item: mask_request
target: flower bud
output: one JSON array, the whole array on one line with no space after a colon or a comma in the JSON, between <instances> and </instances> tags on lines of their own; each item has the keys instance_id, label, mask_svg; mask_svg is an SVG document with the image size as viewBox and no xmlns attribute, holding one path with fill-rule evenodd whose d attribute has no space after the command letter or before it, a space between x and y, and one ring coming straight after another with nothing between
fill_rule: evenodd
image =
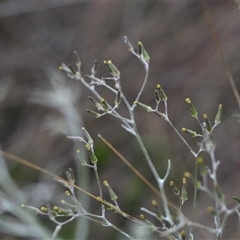
<instances>
[{"instance_id":1,"label":"flower bud","mask_svg":"<svg viewBox=\"0 0 240 240\"><path fill-rule=\"evenodd\" d=\"M184 127L182 128L182 132L184 132L188 134L192 137L196 137L197 135L198 134L194 131L187 129Z\"/></svg>"},{"instance_id":2,"label":"flower bud","mask_svg":"<svg viewBox=\"0 0 240 240\"><path fill-rule=\"evenodd\" d=\"M107 187L109 195L112 201L115 201L113 202L117 201L117 197L118 198L116 194L115 193L106 180L103 182L106 187Z\"/></svg>"},{"instance_id":3,"label":"flower bud","mask_svg":"<svg viewBox=\"0 0 240 240\"><path fill-rule=\"evenodd\" d=\"M77 154L79 158L80 162L82 165L82 166L86 166L87 165L86 161L83 156L80 152L80 150L77 150Z\"/></svg>"},{"instance_id":4,"label":"flower bud","mask_svg":"<svg viewBox=\"0 0 240 240\"><path fill-rule=\"evenodd\" d=\"M140 57L142 59L146 62L149 63L150 59L150 57L144 47L142 43L143 42L138 41L140 42L138 42L137 53Z\"/></svg>"},{"instance_id":5,"label":"flower bud","mask_svg":"<svg viewBox=\"0 0 240 240\"><path fill-rule=\"evenodd\" d=\"M101 99L100 103L102 107L105 111L109 111L109 106L105 99Z\"/></svg>"},{"instance_id":6,"label":"flower bud","mask_svg":"<svg viewBox=\"0 0 240 240\"><path fill-rule=\"evenodd\" d=\"M191 98L186 98L185 100L189 106L190 108L190 110L192 117L197 118L198 114L198 113L195 108L190 99Z\"/></svg>"},{"instance_id":7,"label":"flower bud","mask_svg":"<svg viewBox=\"0 0 240 240\"><path fill-rule=\"evenodd\" d=\"M87 140L90 145L93 144L93 140L89 133L88 132L83 126L82 129L82 130L84 134L87 139Z\"/></svg>"},{"instance_id":8,"label":"flower bud","mask_svg":"<svg viewBox=\"0 0 240 240\"><path fill-rule=\"evenodd\" d=\"M113 77L118 77L120 76L120 72L112 62L111 60L106 61L105 59L104 63L107 67L110 73Z\"/></svg>"},{"instance_id":9,"label":"flower bud","mask_svg":"<svg viewBox=\"0 0 240 240\"><path fill-rule=\"evenodd\" d=\"M168 98L167 97L167 96L162 88L160 84L158 84L157 87L157 91L158 91L161 98L164 102L166 102Z\"/></svg>"},{"instance_id":10,"label":"flower bud","mask_svg":"<svg viewBox=\"0 0 240 240\"><path fill-rule=\"evenodd\" d=\"M101 115L96 112L90 109L87 109L87 112L92 115L96 118L99 118L100 116Z\"/></svg>"},{"instance_id":11,"label":"flower bud","mask_svg":"<svg viewBox=\"0 0 240 240\"><path fill-rule=\"evenodd\" d=\"M97 163L98 160L95 154L93 148L89 145L91 144L86 144L86 146L85 146L89 153L90 159L92 163Z\"/></svg>"},{"instance_id":12,"label":"flower bud","mask_svg":"<svg viewBox=\"0 0 240 240\"><path fill-rule=\"evenodd\" d=\"M215 118L215 126L219 124L221 122L222 110L222 104L219 104L218 110L217 114Z\"/></svg>"},{"instance_id":13,"label":"flower bud","mask_svg":"<svg viewBox=\"0 0 240 240\"><path fill-rule=\"evenodd\" d=\"M206 128L208 132L212 132L212 126L210 120L208 118L207 114L204 114L203 117L206 124Z\"/></svg>"},{"instance_id":14,"label":"flower bud","mask_svg":"<svg viewBox=\"0 0 240 240\"><path fill-rule=\"evenodd\" d=\"M144 104L137 101L135 101L134 104L140 107L146 111L149 112L153 112L153 109L149 106Z\"/></svg>"},{"instance_id":15,"label":"flower bud","mask_svg":"<svg viewBox=\"0 0 240 240\"><path fill-rule=\"evenodd\" d=\"M178 196L179 196L180 192L180 191L175 185L173 181L172 182L171 180L170 185L174 194Z\"/></svg>"},{"instance_id":16,"label":"flower bud","mask_svg":"<svg viewBox=\"0 0 240 240\"><path fill-rule=\"evenodd\" d=\"M185 176L182 180L182 185L181 198L180 196L182 204L188 199L187 195L186 184L186 179Z\"/></svg>"},{"instance_id":17,"label":"flower bud","mask_svg":"<svg viewBox=\"0 0 240 240\"><path fill-rule=\"evenodd\" d=\"M95 99L90 96L88 97L89 99L98 110L101 110L102 109L100 103L98 103Z\"/></svg>"}]
</instances>

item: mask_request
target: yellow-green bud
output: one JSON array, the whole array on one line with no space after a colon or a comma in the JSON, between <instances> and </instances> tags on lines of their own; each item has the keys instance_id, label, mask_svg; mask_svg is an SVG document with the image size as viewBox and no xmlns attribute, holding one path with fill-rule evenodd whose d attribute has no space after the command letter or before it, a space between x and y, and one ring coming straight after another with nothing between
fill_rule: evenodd
<instances>
[{"instance_id":1,"label":"yellow-green bud","mask_svg":"<svg viewBox=\"0 0 240 240\"><path fill-rule=\"evenodd\" d=\"M87 130L83 127L82 126L82 130L84 134L88 141L88 142L90 145L93 144L93 140L91 136Z\"/></svg>"},{"instance_id":2,"label":"yellow-green bud","mask_svg":"<svg viewBox=\"0 0 240 240\"><path fill-rule=\"evenodd\" d=\"M47 212L47 208L43 206L44 207L42 207L39 209L43 212Z\"/></svg>"},{"instance_id":3,"label":"yellow-green bud","mask_svg":"<svg viewBox=\"0 0 240 240\"><path fill-rule=\"evenodd\" d=\"M107 67L110 73L113 77L118 77L120 76L120 72L112 62L111 60L106 61L105 59L104 63Z\"/></svg>"},{"instance_id":4,"label":"yellow-green bud","mask_svg":"<svg viewBox=\"0 0 240 240\"><path fill-rule=\"evenodd\" d=\"M94 152L94 151L90 145L91 144L86 144L85 146L89 153L90 158L92 162L92 163L96 163L98 160Z\"/></svg>"},{"instance_id":5,"label":"yellow-green bud","mask_svg":"<svg viewBox=\"0 0 240 240\"><path fill-rule=\"evenodd\" d=\"M157 201L156 200L152 200L151 202L152 206L157 206Z\"/></svg>"},{"instance_id":6,"label":"yellow-green bud","mask_svg":"<svg viewBox=\"0 0 240 240\"><path fill-rule=\"evenodd\" d=\"M77 154L79 158L80 162L82 165L82 166L86 166L87 165L86 161L80 151L81 150L77 150Z\"/></svg>"},{"instance_id":7,"label":"yellow-green bud","mask_svg":"<svg viewBox=\"0 0 240 240\"><path fill-rule=\"evenodd\" d=\"M149 112L153 112L153 109L149 106L144 104L137 101L135 101L134 104L140 107L146 111Z\"/></svg>"},{"instance_id":8,"label":"yellow-green bud","mask_svg":"<svg viewBox=\"0 0 240 240\"><path fill-rule=\"evenodd\" d=\"M174 194L179 196L180 192L180 191L175 185L173 181L172 182L171 180L170 185Z\"/></svg>"},{"instance_id":9,"label":"yellow-green bud","mask_svg":"<svg viewBox=\"0 0 240 240\"><path fill-rule=\"evenodd\" d=\"M192 137L196 137L197 135L197 133L196 132L189 129L186 129L184 126L182 129L182 132L184 132L188 134Z\"/></svg>"},{"instance_id":10,"label":"yellow-green bud","mask_svg":"<svg viewBox=\"0 0 240 240\"><path fill-rule=\"evenodd\" d=\"M116 201L118 197L117 196L113 190L110 186L108 182L106 180L102 183L107 187L109 195L112 201Z\"/></svg>"},{"instance_id":11,"label":"yellow-green bud","mask_svg":"<svg viewBox=\"0 0 240 240\"><path fill-rule=\"evenodd\" d=\"M208 132L211 132L212 131L212 127L211 123L208 118L207 114L203 114L203 117L206 124L206 128Z\"/></svg>"},{"instance_id":12,"label":"yellow-green bud","mask_svg":"<svg viewBox=\"0 0 240 240\"><path fill-rule=\"evenodd\" d=\"M181 197L182 204L188 199L187 195L186 184L186 180L185 176L182 180L183 185L182 186L181 196L180 199Z\"/></svg>"},{"instance_id":13,"label":"yellow-green bud","mask_svg":"<svg viewBox=\"0 0 240 240\"><path fill-rule=\"evenodd\" d=\"M162 88L160 84L158 84L157 87L157 91L158 91L160 96L162 100L166 102L168 98L167 97L167 96Z\"/></svg>"},{"instance_id":14,"label":"yellow-green bud","mask_svg":"<svg viewBox=\"0 0 240 240\"><path fill-rule=\"evenodd\" d=\"M96 118L99 118L100 116L101 115L96 112L91 110L92 109L87 109L87 112L92 115Z\"/></svg>"},{"instance_id":15,"label":"yellow-green bud","mask_svg":"<svg viewBox=\"0 0 240 240\"><path fill-rule=\"evenodd\" d=\"M185 173L184 171L184 177L189 178L193 177L192 176L190 172L186 171Z\"/></svg>"},{"instance_id":16,"label":"yellow-green bud","mask_svg":"<svg viewBox=\"0 0 240 240\"><path fill-rule=\"evenodd\" d=\"M198 114L195 108L190 99L191 98L186 98L185 100L189 106L192 117L197 118Z\"/></svg>"},{"instance_id":17,"label":"yellow-green bud","mask_svg":"<svg viewBox=\"0 0 240 240\"><path fill-rule=\"evenodd\" d=\"M144 47L142 43L142 42L139 41L138 43L138 47L137 50L138 48L137 53L139 54L140 58L147 62L148 64L150 60L150 57Z\"/></svg>"},{"instance_id":18,"label":"yellow-green bud","mask_svg":"<svg viewBox=\"0 0 240 240\"><path fill-rule=\"evenodd\" d=\"M65 192L66 196L70 196L71 195L69 191L67 189Z\"/></svg>"},{"instance_id":19,"label":"yellow-green bud","mask_svg":"<svg viewBox=\"0 0 240 240\"><path fill-rule=\"evenodd\" d=\"M222 104L219 104L218 110L217 114L215 118L215 126L219 124L221 122L222 110Z\"/></svg>"},{"instance_id":20,"label":"yellow-green bud","mask_svg":"<svg viewBox=\"0 0 240 240\"><path fill-rule=\"evenodd\" d=\"M101 99L100 103L102 107L105 111L109 111L109 106L105 99Z\"/></svg>"}]
</instances>

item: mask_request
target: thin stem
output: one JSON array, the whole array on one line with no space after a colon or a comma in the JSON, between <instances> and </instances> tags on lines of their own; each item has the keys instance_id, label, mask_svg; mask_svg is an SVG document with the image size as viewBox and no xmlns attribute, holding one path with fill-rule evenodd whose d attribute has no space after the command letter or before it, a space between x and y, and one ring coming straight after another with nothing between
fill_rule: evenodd
<instances>
[{"instance_id":1,"label":"thin stem","mask_svg":"<svg viewBox=\"0 0 240 240\"><path fill-rule=\"evenodd\" d=\"M198 164L196 159L195 166L194 182L194 191L193 204L193 208L191 221L194 222L196 210L197 200L198 186L197 188L196 184L198 180ZM193 227L191 224L189 232L189 240L190 238L190 234L192 234Z\"/></svg>"},{"instance_id":2,"label":"thin stem","mask_svg":"<svg viewBox=\"0 0 240 240\"><path fill-rule=\"evenodd\" d=\"M181 139L190 151L194 157L195 158L197 157L197 153L195 153L195 152L187 142L182 136L172 123L169 118L167 118L165 119L177 134Z\"/></svg>"},{"instance_id":3,"label":"thin stem","mask_svg":"<svg viewBox=\"0 0 240 240\"><path fill-rule=\"evenodd\" d=\"M155 187L134 167L121 153L117 151L117 149L112 146L107 140L100 135L97 136L114 152L128 167L143 181L157 196L161 198L161 194L157 188Z\"/></svg>"},{"instance_id":4,"label":"thin stem","mask_svg":"<svg viewBox=\"0 0 240 240\"><path fill-rule=\"evenodd\" d=\"M121 234L129 239L134 239L132 237L125 232L121 230L121 229L116 226L112 224L108 221L108 222L110 225L110 227L114 229Z\"/></svg>"},{"instance_id":5,"label":"thin stem","mask_svg":"<svg viewBox=\"0 0 240 240\"><path fill-rule=\"evenodd\" d=\"M145 63L145 65L143 62L143 64L145 68L145 75L143 83L139 92L134 102L138 102L141 96L147 82L149 73L149 65ZM132 110L133 112L136 106L134 103L132 106Z\"/></svg>"},{"instance_id":6,"label":"thin stem","mask_svg":"<svg viewBox=\"0 0 240 240\"><path fill-rule=\"evenodd\" d=\"M98 173L97 168L97 163L94 163L94 170L97 183L99 191L99 194L102 199L103 199L103 196L102 189ZM105 205L101 203L102 215L103 216L105 217Z\"/></svg>"},{"instance_id":7,"label":"thin stem","mask_svg":"<svg viewBox=\"0 0 240 240\"><path fill-rule=\"evenodd\" d=\"M102 96L96 91L94 86L90 86L81 75L82 74L78 74L76 77L76 79L82 82L84 86L92 92L98 99L102 99ZM130 128L131 128L131 125L128 123L132 123L130 122L132 121L127 118L122 117L118 112L114 109L113 112L108 112L102 115L109 114L114 117L119 119ZM122 97L122 98L125 104L129 111L130 113L131 109L130 111L131 108L129 103L123 93L121 91ZM117 91L106 84L101 84L104 86L114 93L115 93L116 95ZM111 106L110 105L110 109L113 109Z\"/></svg>"}]
</instances>

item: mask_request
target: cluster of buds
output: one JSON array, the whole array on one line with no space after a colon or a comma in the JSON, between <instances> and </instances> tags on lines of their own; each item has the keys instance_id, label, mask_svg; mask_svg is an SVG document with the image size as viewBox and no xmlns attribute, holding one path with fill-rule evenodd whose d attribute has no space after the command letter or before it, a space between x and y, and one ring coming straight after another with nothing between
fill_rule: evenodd
<instances>
[{"instance_id":1,"label":"cluster of buds","mask_svg":"<svg viewBox=\"0 0 240 240\"><path fill-rule=\"evenodd\" d=\"M104 113L99 113L90 109L87 109L87 112L92 115L96 118L98 118L108 113L112 113L113 111L114 110L119 107L121 100L121 91L119 90L118 89L115 100L115 104L113 109L103 97L99 102L94 99L94 98L89 96L89 99L97 109L98 111L102 111Z\"/></svg>"},{"instance_id":2,"label":"cluster of buds","mask_svg":"<svg viewBox=\"0 0 240 240\"><path fill-rule=\"evenodd\" d=\"M58 224L59 223L57 219L55 218L62 217L73 217L77 216L78 213L82 211L81 203L77 200L75 196L74 189L75 177L72 169L70 167L66 172L66 174L67 180L66 180L59 178L54 178L55 181L61 184L69 190L65 190L65 195L70 199L68 203L66 200L61 200L61 204L65 206L63 207L55 205L52 207L48 204L39 208L36 208L28 205L22 204L21 206L22 208L26 208L28 209L36 212L36 214L39 214L48 216L50 220Z\"/></svg>"},{"instance_id":3,"label":"cluster of buds","mask_svg":"<svg viewBox=\"0 0 240 240\"><path fill-rule=\"evenodd\" d=\"M100 101L95 100L93 97L89 96L89 99L96 108L98 111L102 111L104 113L99 113L90 109L87 109L87 112L94 116L96 118L98 118L108 113L112 113L114 110L118 108L121 102L121 95L120 76L120 72L117 68L112 62L111 60L107 60L109 61L104 61L104 63L107 67L109 71L109 73L113 76L111 77L103 78L102 80L114 81L115 83L115 87L117 88L115 100L113 109L104 98L100 99ZM95 78L96 68L96 60L95 63L91 71L92 72L91 76L87 76L89 77L96 82L97 80L99 83L99 79L97 78Z\"/></svg>"},{"instance_id":4,"label":"cluster of buds","mask_svg":"<svg viewBox=\"0 0 240 240\"><path fill-rule=\"evenodd\" d=\"M151 107L138 101L135 101L134 104L140 107L144 110L148 112L153 112L158 116L165 119L166 117L166 113L163 113L159 111L158 110L159 105L161 101L163 101L166 107L168 97L167 96L160 84L159 83L156 87L156 89L154 91L154 98L155 96L156 106L154 110L152 107Z\"/></svg>"},{"instance_id":5,"label":"cluster of buds","mask_svg":"<svg viewBox=\"0 0 240 240\"><path fill-rule=\"evenodd\" d=\"M88 132L85 128L82 128L84 134L87 139L87 141L85 147L86 149L89 154L90 159L93 164L96 164L98 161L98 159L95 154L93 146L93 140L89 133ZM82 161L82 160L79 162L83 162L85 163L84 166L87 165L86 162L87 161ZM84 159L82 155L81 158L82 159Z\"/></svg>"},{"instance_id":6,"label":"cluster of buds","mask_svg":"<svg viewBox=\"0 0 240 240\"><path fill-rule=\"evenodd\" d=\"M198 134L194 131L191 130L184 127L183 126L182 131L186 133L192 137L203 136L209 136L212 132L215 127L221 122L222 108L222 104L219 104L218 111L215 117L214 124L213 126L212 124L207 115L208 114L203 114L203 121L201 125L200 123L202 130L203 134ZM186 98L185 100L186 102L189 106L192 117L198 120L198 113L196 109L190 99L191 98Z\"/></svg>"},{"instance_id":7,"label":"cluster of buds","mask_svg":"<svg viewBox=\"0 0 240 240\"><path fill-rule=\"evenodd\" d=\"M128 47L130 52L132 52L135 56L139 58L146 68L148 65L150 60L150 56L148 54L141 41L140 40L137 44L137 47L136 48L134 47L133 46L130 42L126 36L124 36L123 39L125 43L126 43Z\"/></svg>"},{"instance_id":8,"label":"cluster of buds","mask_svg":"<svg viewBox=\"0 0 240 240\"><path fill-rule=\"evenodd\" d=\"M87 140L84 139L84 138L77 136L68 136L68 138L80 141L84 143L85 143L85 147L89 155L90 159L93 164L96 164L98 160L98 159L95 154L94 149L94 143L92 138L88 131L83 127L82 130ZM79 150L77 150L77 154L79 158L80 162L83 166L94 167L91 165L89 165L81 153L81 151Z\"/></svg>"},{"instance_id":9,"label":"cluster of buds","mask_svg":"<svg viewBox=\"0 0 240 240\"><path fill-rule=\"evenodd\" d=\"M184 176L182 179L182 188L180 192L180 189L175 185L174 181L172 181L170 182L170 186L174 194L178 196L180 200L182 206L184 202L188 199L186 186L187 180Z\"/></svg>"},{"instance_id":10,"label":"cluster of buds","mask_svg":"<svg viewBox=\"0 0 240 240\"><path fill-rule=\"evenodd\" d=\"M70 64L67 65L64 63L63 62L59 68L59 70L64 71L67 75L67 76L71 78L75 78L75 79L80 77L80 72L81 62L78 54L75 50L74 53L76 56L76 65L77 69L76 69Z\"/></svg>"}]
</instances>

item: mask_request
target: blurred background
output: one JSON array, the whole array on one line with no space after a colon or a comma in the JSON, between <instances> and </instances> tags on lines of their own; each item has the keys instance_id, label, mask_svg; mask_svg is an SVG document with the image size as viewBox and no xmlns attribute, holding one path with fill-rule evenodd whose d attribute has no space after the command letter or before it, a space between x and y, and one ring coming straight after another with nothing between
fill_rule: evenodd
<instances>
[{"instance_id":1,"label":"blurred background","mask_svg":"<svg viewBox=\"0 0 240 240\"><path fill-rule=\"evenodd\" d=\"M35 163L63 177L69 167L73 168L77 175L79 185L88 189L92 194L99 195L94 174L81 166L76 160L75 150L81 148L82 144L66 138L67 135L81 135L81 127L88 129L95 142L96 153L99 157L99 173L101 181L107 180L119 196L119 204L122 210L136 217L141 213L140 207L151 208L151 200L157 198L123 162L102 143L96 134L101 134L115 147L147 178L155 185L155 181L134 138L121 127L119 121L108 116L97 119L86 113L87 108L95 109L87 98L90 94L81 83L67 77L57 69L62 62L75 64L74 49L79 53L82 63L82 75L89 74L95 58L99 63L98 77L110 76L102 61L111 59L121 72L122 87L130 103L134 101L144 77L144 70L140 62L129 52L122 39L126 35L133 44L142 41L151 58L149 80L140 101L155 107L154 90L159 82L168 96L169 116L178 130L184 127L199 131L199 126L189 113L185 98L190 97L199 113L200 119L205 112L213 122L219 103L223 104L223 120L214 133L214 138L217 142L216 155L220 162L218 176L229 207L236 205L231 196L240 196L239 183L239 155L240 125L234 114L239 113L238 105L223 68L207 22L202 3L195 1L182 1L168 2L164 1L120 2L111 1L77 2L69 1L53 2L49 1L27 2L0 1L0 137L2 149ZM173 179L180 188L184 171L194 172L195 162L188 149L163 119L136 108L136 117L139 130L161 177L165 172L168 158L173 162L169 181ZM216 1L207 3L222 47L238 89L240 89L240 53L240 12L235 1ZM59 204L64 188L45 175L11 161L6 161L7 167L17 186L23 193L22 198L8 198L18 204L21 199L31 206L40 207L48 202L54 205ZM120 236L114 231L93 223L82 223L85 230L81 228L79 222L75 221L61 230L61 237L65 239L73 239L83 235L85 239L115 239ZM212 216L205 211L207 206L213 204L204 194L199 194L199 202L196 221L214 227ZM222 239L236 239L239 235L237 216L233 216L228 219ZM117 214L109 214L109 219L121 228L128 229L130 222ZM1 239L16 239L27 238L4 228L0 227ZM90 212L100 213L100 205L85 196L84 203ZM187 216L191 217L193 187L188 184L189 198L183 209ZM39 216L39 221L53 231L55 225L47 222L47 217ZM18 222L13 213L6 217L6 212L2 211L2 219ZM186 139L194 149L198 149L198 141L187 136ZM210 233L201 231L198 235L199 239L214 238ZM169 199L178 205L178 200L167 187ZM106 99L113 99L109 92L99 89ZM202 156L210 167L210 160L207 155ZM121 107L123 115L128 113ZM83 233L79 235L80 228Z\"/></svg>"}]
</instances>

